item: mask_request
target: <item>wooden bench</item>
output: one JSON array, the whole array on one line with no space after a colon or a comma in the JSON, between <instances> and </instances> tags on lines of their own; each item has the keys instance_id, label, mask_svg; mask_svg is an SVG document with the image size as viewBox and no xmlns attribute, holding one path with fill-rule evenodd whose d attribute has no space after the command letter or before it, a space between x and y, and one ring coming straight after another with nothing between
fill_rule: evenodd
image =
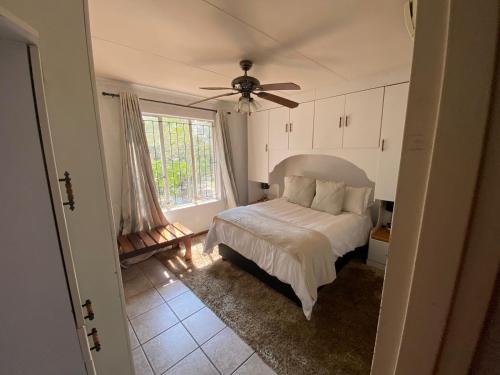
<instances>
[{"instance_id":1,"label":"wooden bench","mask_svg":"<svg viewBox=\"0 0 500 375\"><path fill-rule=\"evenodd\" d=\"M186 249L185 260L191 260L191 237L194 235L192 231L179 223L174 223L163 226L159 226L151 230L138 232L120 236L118 238L119 259L122 260L172 245L179 245L181 241L184 244Z\"/></svg>"}]
</instances>

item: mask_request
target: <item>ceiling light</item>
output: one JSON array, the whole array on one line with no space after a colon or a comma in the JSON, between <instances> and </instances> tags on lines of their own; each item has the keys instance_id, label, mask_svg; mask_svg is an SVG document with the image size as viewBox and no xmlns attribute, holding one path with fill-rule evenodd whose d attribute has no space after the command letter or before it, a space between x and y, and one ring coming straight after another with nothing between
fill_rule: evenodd
<instances>
[{"instance_id":1,"label":"ceiling light","mask_svg":"<svg viewBox=\"0 0 500 375\"><path fill-rule=\"evenodd\" d=\"M249 115L257 110L257 107L253 98L243 96L239 98L238 102L235 107L235 111L239 112L240 113L248 113Z\"/></svg>"}]
</instances>

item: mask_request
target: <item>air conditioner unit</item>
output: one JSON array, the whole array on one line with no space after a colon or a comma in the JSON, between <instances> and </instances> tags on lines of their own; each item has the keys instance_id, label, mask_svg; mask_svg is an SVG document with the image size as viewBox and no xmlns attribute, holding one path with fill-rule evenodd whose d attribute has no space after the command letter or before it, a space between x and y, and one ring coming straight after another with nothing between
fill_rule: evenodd
<instances>
[{"instance_id":1,"label":"air conditioner unit","mask_svg":"<svg viewBox=\"0 0 500 375\"><path fill-rule=\"evenodd\" d=\"M408 0L404 5L404 12L405 24L409 34L412 40L414 39L416 23L417 9L417 0Z\"/></svg>"}]
</instances>

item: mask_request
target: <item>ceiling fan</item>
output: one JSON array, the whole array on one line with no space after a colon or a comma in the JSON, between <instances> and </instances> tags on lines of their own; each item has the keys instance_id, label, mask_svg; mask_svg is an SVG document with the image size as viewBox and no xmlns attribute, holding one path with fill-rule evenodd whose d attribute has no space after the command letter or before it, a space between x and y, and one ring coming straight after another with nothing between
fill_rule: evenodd
<instances>
[{"instance_id":1,"label":"ceiling fan","mask_svg":"<svg viewBox=\"0 0 500 375\"><path fill-rule=\"evenodd\" d=\"M290 108L294 108L298 106L298 103L290 100L267 92L267 91L280 90L300 90L300 86L294 83L281 83L261 84L257 78L247 75L247 72L251 69L253 62L249 60L240 60L240 66L244 72L244 75L236 78L231 82L231 88L227 87L201 87L201 89L208 90L235 90L235 91L218 95L191 103L190 105L198 104L212 99L240 94L241 95L235 109L236 111L250 113L256 110L255 100L252 98L251 94L258 96L258 97Z\"/></svg>"}]
</instances>

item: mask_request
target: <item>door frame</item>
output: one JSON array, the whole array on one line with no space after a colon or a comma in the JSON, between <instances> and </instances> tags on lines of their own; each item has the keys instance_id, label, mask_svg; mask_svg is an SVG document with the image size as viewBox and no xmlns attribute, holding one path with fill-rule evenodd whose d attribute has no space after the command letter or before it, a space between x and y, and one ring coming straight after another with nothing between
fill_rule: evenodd
<instances>
[{"instance_id":1,"label":"door frame","mask_svg":"<svg viewBox=\"0 0 500 375\"><path fill-rule=\"evenodd\" d=\"M465 268L471 258L466 250L477 219L471 215L477 203L478 178L484 159L484 147L488 124L498 36L498 2L493 0L472 3L466 0L419 0L418 15L408 105L391 240L372 368L372 374L429 374L437 372L460 374L468 373L492 293L498 267L491 266L497 264L500 256L492 251L474 257L475 268ZM456 299L465 291L471 292L481 287L481 293L475 293L473 313L463 314L464 299ZM491 226L480 228L498 239L498 232ZM465 341L468 345L457 346L458 341Z\"/></svg>"}]
</instances>

